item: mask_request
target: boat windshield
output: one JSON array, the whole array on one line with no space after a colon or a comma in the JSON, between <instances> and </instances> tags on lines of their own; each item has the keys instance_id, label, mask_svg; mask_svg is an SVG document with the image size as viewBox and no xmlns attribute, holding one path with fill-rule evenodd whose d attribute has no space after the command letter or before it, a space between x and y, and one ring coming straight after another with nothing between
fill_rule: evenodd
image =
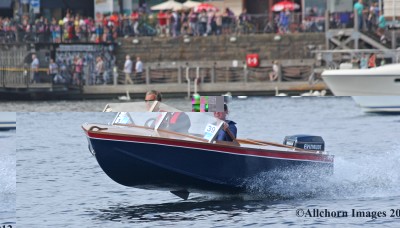
<instances>
[{"instance_id":1,"label":"boat windshield","mask_svg":"<svg viewBox=\"0 0 400 228\"><path fill-rule=\"evenodd\" d=\"M103 111L104 112L178 112L182 110L180 110L165 104L161 102L155 101L146 102L142 101L144 102L138 102L116 103L110 103L106 105Z\"/></svg>"},{"instance_id":2,"label":"boat windshield","mask_svg":"<svg viewBox=\"0 0 400 228\"><path fill-rule=\"evenodd\" d=\"M183 135L200 138L209 142L213 142L217 133L221 128L224 122L216 118L210 113L188 112L119 112L113 122L113 125L140 126L153 129L158 131L159 130L173 132L179 135Z\"/></svg>"}]
</instances>

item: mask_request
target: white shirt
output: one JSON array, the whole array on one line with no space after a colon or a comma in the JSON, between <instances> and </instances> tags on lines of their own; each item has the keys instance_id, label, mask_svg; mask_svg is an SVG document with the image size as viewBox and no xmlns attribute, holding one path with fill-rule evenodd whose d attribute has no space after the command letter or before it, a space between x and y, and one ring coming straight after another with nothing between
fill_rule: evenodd
<instances>
[{"instance_id":1,"label":"white shirt","mask_svg":"<svg viewBox=\"0 0 400 228\"><path fill-rule=\"evenodd\" d=\"M31 68L34 69L38 69L39 67L39 62L38 58L37 58L33 59L33 60L31 64Z\"/></svg>"},{"instance_id":2,"label":"white shirt","mask_svg":"<svg viewBox=\"0 0 400 228\"><path fill-rule=\"evenodd\" d=\"M57 74L58 72L58 65L55 63L50 63L49 68L49 73L52 74Z\"/></svg>"},{"instance_id":3,"label":"white shirt","mask_svg":"<svg viewBox=\"0 0 400 228\"><path fill-rule=\"evenodd\" d=\"M279 66L277 64L273 64L273 68L272 66L273 72L278 73L279 71Z\"/></svg>"},{"instance_id":4,"label":"white shirt","mask_svg":"<svg viewBox=\"0 0 400 228\"><path fill-rule=\"evenodd\" d=\"M140 60L136 62L136 64L135 69L137 73L142 73L143 71L143 64Z\"/></svg>"},{"instance_id":5,"label":"white shirt","mask_svg":"<svg viewBox=\"0 0 400 228\"><path fill-rule=\"evenodd\" d=\"M129 59L125 61L124 68L124 72L129 74L132 73L132 64L133 64L131 60Z\"/></svg>"}]
</instances>

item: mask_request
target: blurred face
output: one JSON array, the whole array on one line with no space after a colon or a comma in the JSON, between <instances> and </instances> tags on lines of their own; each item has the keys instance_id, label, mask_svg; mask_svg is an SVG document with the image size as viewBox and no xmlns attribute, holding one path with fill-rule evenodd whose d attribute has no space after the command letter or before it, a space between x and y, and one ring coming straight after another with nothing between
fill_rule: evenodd
<instances>
[{"instance_id":1,"label":"blurred face","mask_svg":"<svg viewBox=\"0 0 400 228\"><path fill-rule=\"evenodd\" d=\"M147 109L150 109L152 104L154 103L152 102L157 100L157 96L154 94L148 94L150 95L146 95L145 98L146 105Z\"/></svg>"},{"instance_id":2,"label":"blurred face","mask_svg":"<svg viewBox=\"0 0 400 228\"><path fill-rule=\"evenodd\" d=\"M150 95L146 95L145 100L147 102L152 101L156 101L157 99L156 95L154 94L148 94Z\"/></svg>"},{"instance_id":3,"label":"blurred face","mask_svg":"<svg viewBox=\"0 0 400 228\"><path fill-rule=\"evenodd\" d=\"M214 117L215 117L221 120L226 120L227 112L228 111L223 111L225 112L214 112Z\"/></svg>"}]
</instances>

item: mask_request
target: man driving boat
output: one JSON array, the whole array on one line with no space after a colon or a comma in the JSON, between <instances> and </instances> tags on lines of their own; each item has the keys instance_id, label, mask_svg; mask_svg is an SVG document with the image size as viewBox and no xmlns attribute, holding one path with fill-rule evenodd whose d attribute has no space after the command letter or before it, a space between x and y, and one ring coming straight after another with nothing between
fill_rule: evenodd
<instances>
[{"instance_id":1,"label":"man driving boat","mask_svg":"<svg viewBox=\"0 0 400 228\"><path fill-rule=\"evenodd\" d=\"M189 127L190 129L191 124L190 120L187 114L183 112L169 112L166 117L166 121L165 119L163 123L159 128L164 129L176 132L184 133L188 133ZM151 90L146 93L145 100L145 102L157 101L161 102L162 101L162 97L161 93L155 90ZM154 127L155 122L150 126ZM161 115L156 118L161 118ZM164 111L162 110L158 110L162 112Z\"/></svg>"},{"instance_id":2,"label":"man driving boat","mask_svg":"<svg viewBox=\"0 0 400 228\"><path fill-rule=\"evenodd\" d=\"M217 134L216 140L219 141L234 141L227 131L228 128L229 130L236 139L237 135L237 129L235 125L236 124L234 121L228 120L226 118L229 113L228 107L225 103L224 105L224 112L214 112L214 117L224 121L224 123L223 127Z\"/></svg>"}]
</instances>

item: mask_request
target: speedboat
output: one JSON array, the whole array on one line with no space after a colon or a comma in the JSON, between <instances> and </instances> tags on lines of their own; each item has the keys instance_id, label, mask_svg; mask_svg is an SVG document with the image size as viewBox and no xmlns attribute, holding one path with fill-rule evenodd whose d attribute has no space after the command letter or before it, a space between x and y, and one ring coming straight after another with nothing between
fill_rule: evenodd
<instances>
[{"instance_id":1,"label":"speedboat","mask_svg":"<svg viewBox=\"0 0 400 228\"><path fill-rule=\"evenodd\" d=\"M16 113L14 112L0 112L0 130L9 130L16 129Z\"/></svg>"},{"instance_id":2,"label":"speedboat","mask_svg":"<svg viewBox=\"0 0 400 228\"><path fill-rule=\"evenodd\" d=\"M325 82L331 90L335 96L353 96L354 101L366 112L387 113L396 113L400 112L400 64L390 64L374 68L366 69L351 69L327 70L322 73L322 76Z\"/></svg>"},{"instance_id":3,"label":"speedboat","mask_svg":"<svg viewBox=\"0 0 400 228\"><path fill-rule=\"evenodd\" d=\"M105 173L113 180L122 185L143 189L160 190L166 190L186 200L191 192L200 192L240 193L248 191L248 179L270 171L310 168L318 170L318 175L331 175L333 172L334 156L326 153L323 139L319 136L301 135L287 136L282 144L250 139L236 139L232 142L216 141L217 132L223 127L223 121L205 113L193 112L179 113L188 117L190 122L173 117L176 109L155 101L148 110L143 102L123 103L124 108L137 107L130 112L118 112L111 124L83 124L82 128L88 140L89 150ZM114 105L107 105L104 111L117 111L122 106ZM156 112L143 112L151 109ZM174 124L170 123L174 118Z\"/></svg>"},{"instance_id":4,"label":"speedboat","mask_svg":"<svg viewBox=\"0 0 400 228\"><path fill-rule=\"evenodd\" d=\"M390 64L382 66L368 69L349 69L329 70L325 70L322 75L324 81L336 96L400 96L400 64ZM396 104L400 107L400 101Z\"/></svg>"}]
</instances>

